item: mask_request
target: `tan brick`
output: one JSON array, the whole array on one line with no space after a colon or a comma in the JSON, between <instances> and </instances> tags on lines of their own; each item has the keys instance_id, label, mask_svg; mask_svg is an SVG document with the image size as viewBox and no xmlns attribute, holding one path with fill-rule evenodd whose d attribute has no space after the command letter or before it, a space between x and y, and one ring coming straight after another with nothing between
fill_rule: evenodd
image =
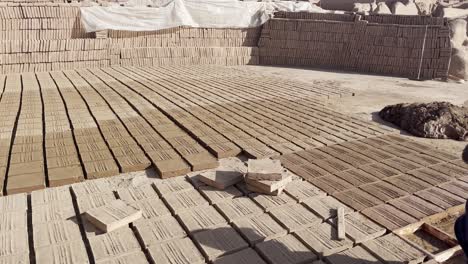
<instances>
[{"instance_id":1,"label":"tan brick","mask_svg":"<svg viewBox=\"0 0 468 264\"><path fill-rule=\"evenodd\" d=\"M110 232L119 228L126 226L142 217L142 211L136 208L129 205L121 200L115 200L103 206L97 207L86 211L85 215L89 222L93 223L99 229L106 232Z\"/></svg>"},{"instance_id":2,"label":"tan brick","mask_svg":"<svg viewBox=\"0 0 468 264\"><path fill-rule=\"evenodd\" d=\"M204 205L208 205L208 203L195 189L187 191L175 193L168 195L164 197L171 211L175 214L177 214L189 209L200 206Z\"/></svg>"},{"instance_id":3,"label":"tan brick","mask_svg":"<svg viewBox=\"0 0 468 264\"><path fill-rule=\"evenodd\" d=\"M70 221L58 221L50 223L36 224L33 229L34 245L35 248L58 244L61 244L65 242L76 240L81 240L81 235L80 231L79 226L77 222L69 220Z\"/></svg>"},{"instance_id":4,"label":"tan brick","mask_svg":"<svg viewBox=\"0 0 468 264\"><path fill-rule=\"evenodd\" d=\"M166 264L200 264L205 263L205 260L201 253L198 250L190 238L183 238L174 240L167 243L163 243L152 246L148 248L151 260L155 263Z\"/></svg>"},{"instance_id":5,"label":"tan brick","mask_svg":"<svg viewBox=\"0 0 468 264\"><path fill-rule=\"evenodd\" d=\"M196 208L179 213L177 217L181 220L182 223L189 232L193 233L201 231L208 229L214 229L223 226L227 224L226 220L223 217L214 207L210 206L201 206Z\"/></svg>"},{"instance_id":6,"label":"tan brick","mask_svg":"<svg viewBox=\"0 0 468 264\"><path fill-rule=\"evenodd\" d=\"M267 214L264 214L250 218L239 219L233 222L234 226L248 241L251 246L264 241L283 236L287 234L287 230L280 226L272 217Z\"/></svg>"},{"instance_id":7,"label":"tan brick","mask_svg":"<svg viewBox=\"0 0 468 264\"><path fill-rule=\"evenodd\" d=\"M169 241L186 237L187 235L186 233L174 217L170 216L164 216L160 217L136 222L134 225L137 234L144 243L145 247L149 247L157 244L164 243Z\"/></svg>"},{"instance_id":8,"label":"tan brick","mask_svg":"<svg viewBox=\"0 0 468 264\"><path fill-rule=\"evenodd\" d=\"M216 204L215 207L219 209L219 211L228 219L229 223L238 219L247 218L263 214L263 209L254 202L249 198L245 197L240 197L238 198L230 199Z\"/></svg>"},{"instance_id":9,"label":"tan brick","mask_svg":"<svg viewBox=\"0 0 468 264\"><path fill-rule=\"evenodd\" d=\"M270 263L274 264L291 263L306 263L317 259L317 255L316 255L310 250L300 241L296 237L292 235L287 235L282 237L263 242L256 245L259 253L261 255Z\"/></svg>"},{"instance_id":10,"label":"tan brick","mask_svg":"<svg viewBox=\"0 0 468 264\"><path fill-rule=\"evenodd\" d=\"M122 228L112 232L96 236L89 238L89 243L95 259L97 261L110 258L118 255L142 251L139 244L131 229L129 228Z\"/></svg>"},{"instance_id":11,"label":"tan brick","mask_svg":"<svg viewBox=\"0 0 468 264\"><path fill-rule=\"evenodd\" d=\"M81 240L76 240L65 243L47 246L35 249L36 263L41 264L51 263L55 264L63 263L63 264L86 263L90 263L84 244Z\"/></svg>"},{"instance_id":12,"label":"tan brick","mask_svg":"<svg viewBox=\"0 0 468 264\"><path fill-rule=\"evenodd\" d=\"M237 233L233 228L229 226L217 228L198 232L193 235L194 239L198 246L202 249L204 256L210 260L213 260L221 256L230 254L248 247L248 245Z\"/></svg>"},{"instance_id":13,"label":"tan brick","mask_svg":"<svg viewBox=\"0 0 468 264\"><path fill-rule=\"evenodd\" d=\"M227 199L233 199L233 198L242 196L242 194L238 189L233 186L227 188L223 190L219 190L213 187L209 186L202 186L198 189L202 194L210 203L211 204L215 204L223 201Z\"/></svg>"}]
</instances>

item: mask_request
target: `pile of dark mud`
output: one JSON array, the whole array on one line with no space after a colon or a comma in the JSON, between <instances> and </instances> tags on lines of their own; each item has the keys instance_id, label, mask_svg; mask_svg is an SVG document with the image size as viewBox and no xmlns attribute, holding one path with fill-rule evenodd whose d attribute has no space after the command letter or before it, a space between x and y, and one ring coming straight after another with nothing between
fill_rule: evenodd
<instances>
[{"instance_id":1,"label":"pile of dark mud","mask_svg":"<svg viewBox=\"0 0 468 264\"><path fill-rule=\"evenodd\" d=\"M468 141L468 108L457 106L447 102L432 102L428 103L399 104L387 106L379 112L379 116L384 120L394 124L416 136L429 138L452 139L463 141Z\"/></svg>"}]
</instances>

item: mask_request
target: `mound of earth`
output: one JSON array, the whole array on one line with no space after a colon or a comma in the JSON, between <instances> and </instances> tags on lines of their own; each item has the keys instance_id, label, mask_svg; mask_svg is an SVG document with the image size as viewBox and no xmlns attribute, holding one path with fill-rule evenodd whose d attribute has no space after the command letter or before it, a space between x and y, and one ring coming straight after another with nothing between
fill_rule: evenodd
<instances>
[{"instance_id":1,"label":"mound of earth","mask_svg":"<svg viewBox=\"0 0 468 264\"><path fill-rule=\"evenodd\" d=\"M433 102L431 103L398 104L387 106L379 112L379 116L384 120L392 123L409 132L414 135L422 137L431 138L452 139L464 141L468 140L468 108L457 106L447 102Z\"/></svg>"}]
</instances>

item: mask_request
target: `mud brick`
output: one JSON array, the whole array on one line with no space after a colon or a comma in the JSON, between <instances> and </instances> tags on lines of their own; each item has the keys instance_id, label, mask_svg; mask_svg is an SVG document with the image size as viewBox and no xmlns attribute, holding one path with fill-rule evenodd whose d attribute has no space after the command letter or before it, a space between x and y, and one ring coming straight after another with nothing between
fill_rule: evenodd
<instances>
[{"instance_id":1,"label":"mud brick","mask_svg":"<svg viewBox=\"0 0 468 264\"><path fill-rule=\"evenodd\" d=\"M151 165L151 162L143 155L133 155L131 156L122 156L116 157L117 160L119 164L122 169L122 172L128 172L144 170L148 169Z\"/></svg>"},{"instance_id":2,"label":"mud brick","mask_svg":"<svg viewBox=\"0 0 468 264\"><path fill-rule=\"evenodd\" d=\"M353 213L353 210L347 206L343 204L331 196L327 196L323 197L320 196L309 199L302 202L303 205L318 215L324 220L326 220L332 217L335 217L337 213L337 208L341 207L344 208L345 214Z\"/></svg>"},{"instance_id":3,"label":"mud brick","mask_svg":"<svg viewBox=\"0 0 468 264\"><path fill-rule=\"evenodd\" d=\"M402 190L403 190L411 194L415 192L423 190L432 187L432 185L428 184L428 183L417 178L411 175L405 174L397 176L391 177L386 178L385 181L386 181Z\"/></svg>"},{"instance_id":4,"label":"mud brick","mask_svg":"<svg viewBox=\"0 0 468 264\"><path fill-rule=\"evenodd\" d=\"M320 218L310 211L305 207L300 204L294 204L294 205L275 208L270 211L270 214L288 230L288 232L294 232L322 222Z\"/></svg>"},{"instance_id":5,"label":"mud brick","mask_svg":"<svg viewBox=\"0 0 468 264\"><path fill-rule=\"evenodd\" d=\"M121 200L116 200L104 206L99 207L88 210L85 215L89 222L93 223L97 228L103 231L108 232L112 231L121 227L125 226L134 221L138 220L142 215L142 211L138 210L135 208L126 204L126 203Z\"/></svg>"},{"instance_id":6,"label":"mud brick","mask_svg":"<svg viewBox=\"0 0 468 264\"><path fill-rule=\"evenodd\" d=\"M134 224L134 228L136 231L138 236L147 248L154 245L174 240L183 238L187 236L186 232L182 228L174 217L170 216L164 216L148 220L139 221Z\"/></svg>"},{"instance_id":7,"label":"mud brick","mask_svg":"<svg viewBox=\"0 0 468 264\"><path fill-rule=\"evenodd\" d=\"M88 238L90 247L93 253L95 260L98 261L122 254L137 252L141 250L141 248L135 236L130 228L121 228L112 232Z\"/></svg>"},{"instance_id":8,"label":"mud brick","mask_svg":"<svg viewBox=\"0 0 468 264\"><path fill-rule=\"evenodd\" d=\"M180 221L184 226L186 230L193 234L194 233L202 231L209 229L213 229L228 225L226 221L223 217L214 207L210 206L202 206L191 210L188 210L178 214L177 218L178 217Z\"/></svg>"},{"instance_id":9,"label":"mud brick","mask_svg":"<svg viewBox=\"0 0 468 264\"><path fill-rule=\"evenodd\" d=\"M54 157L65 156L76 155L76 147L74 146L65 146L67 147L50 148L46 149L46 157L50 158ZM82 152L81 148L80 151L81 152Z\"/></svg>"},{"instance_id":10,"label":"mud brick","mask_svg":"<svg viewBox=\"0 0 468 264\"><path fill-rule=\"evenodd\" d=\"M124 201L129 202L135 202L146 199L150 198L154 200L158 200L159 198L152 184L146 184L136 187L121 188L117 190L118 197Z\"/></svg>"},{"instance_id":11,"label":"mud brick","mask_svg":"<svg viewBox=\"0 0 468 264\"><path fill-rule=\"evenodd\" d=\"M43 173L33 173L31 174L17 175L8 178L7 183L6 191L8 195L23 192L30 192L36 190L43 189L46 187L45 182L45 177Z\"/></svg>"},{"instance_id":12,"label":"mud brick","mask_svg":"<svg viewBox=\"0 0 468 264\"><path fill-rule=\"evenodd\" d=\"M408 155L404 156L404 158L414 162L420 164L424 166L430 166L438 164L444 162L438 159L427 155L421 154L415 154L413 155Z\"/></svg>"},{"instance_id":13,"label":"mud brick","mask_svg":"<svg viewBox=\"0 0 468 264\"><path fill-rule=\"evenodd\" d=\"M451 161L450 163L455 165L465 170L465 173L466 175L466 171L468 170L468 165L465 161L460 159L460 160Z\"/></svg>"},{"instance_id":14,"label":"mud brick","mask_svg":"<svg viewBox=\"0 0 468 264\"><path fill-rule=\"evenodd\" d=\"M322 160L318 160L314 161L314 164L325 170L330 173L334 173L351 169L351 166L346 163L343 162L335 159L334 160L328 159L324 159Z\"/></svg>"},{"instance_id":15,"label":"mud brick","mask_svg":"<svg viewBox=\"0 0 468 264\"><path fill-rule=\"evenodd\" d=\"M459 178L468 175L468 174L467 170L453 164L449 163L443 163L445 164L440 164L433 166L430 167L430 169L435 170L442 173L447 176L449 176L455 178Z\"/></svg>"},{"instance_id":16,"label":"mud brick","mask_svg":"<svg viewBox=\"0 0 468 264\"><path fill-rule=\"evenodd\" d=\"M422 169L414 170L407 173L414 176L415 177L432 185L438 185L447 182L451 181L452 179L451 177L444 174L444 173L433 170L429 168L424 168Z\"/></svg>"},{"instance_id":17,"label":"mud brick","mask_svg":"<svg viewBox=\"0 0 468 264\"><path fill-rule=\"evenodd\" d=\"M374 207L368 208L362 211L362 213L375 222L379 224L392 231L418 222L419 220L388 204L381 204L383 205L378 205Z\"/></svg>"},{"instance_id":18,"label":"mud brick","mask_svg":"<svg viewBox=\"0 0 468 264\"><path fill-rule=\"evenodd\" d=\"M210 171L204 172L200 174L199 179L202 182L215 188L223 190L230 186L242 181L243 177L243 173L238 171L220 170L216 170L214 171Z\"/></svg>"},{"instance_id":19,"label":"mud brick","mask_svg":"<svg viewBox=\"0 0 468 264\"><path fill-rule=\"evenodd\" d=\"M69 241L77 240L81 240L81 235L78 223L71 221L56 221L56 222L40 224L36 224L34 230L34 247L38 248L51 245L60 244Z\"/></svg>"},{"instance_id":20,"label":"mud brick","mask_svg":"<svg viewBox=\"0 0 468 264\"><path fill-rule=\"evenodd\" d=\"M29 254L28 243L28 234L26 229L19 230L15 230L8 232L0 232L0 256L16 255Z\"/></svg>"},{"instance_id":21,"label":"mud brick","mask_svg":"<svg viewBox=\"0 0 468 264\"><path fill-rule=\"evenodd\" d=\"M430 189L429 189L415 193L415 195L445 210L462 205L463 204L464 204L465 199L439 188L435 187Z\"/></svg>"},{"instance_id":22,"label":"mud brick","mask_svg":"<svg viewBox=\"0 0 468 264\"><path fill-rule=\"evenodd\" d=\"M292 181L292 174L288 172L283 172L281 180L253 180L249 178L249 174L248 173L246 179L245 177L246 184L254 187L264 192L271 193L278 190L283 188Z\"/></svg>"},{"instance_id":23,"label":"mud brick","mask_svg":"<svg viewBox=\"0 0 468 264\"><path fill-rule=\"evenodd\" d=\"M283 168L281 164L281 161L277 160L265 159L255 160L249 159L247 163L247 178L254 180L271 180L269 181L277 180L281 180L282 176Z\"/></svg>"},{"instance_id":24,"label":"mud brick","mask_svg":"<svg viewBox=\"0 0 468 264\"><path fill-rule=\"evenodd\" d=\"M88 195L92 194L103 193L109 193L109 191L113 189L111 185L107 179L101 179L99 180L88 181L81 183L73 184L71 187L72 191L77 198L78 199L83 198Z\"/></svg>"},{"instance_id":25,"label":"mud brick","mask_svg":"<svg viewBox=\"0 0 468 264\"><path fill-rule=\"evenodd\" d=\"M454 161L459 159L460 158L459 155L455 155L451 153L437 149L435 149L431 147L431 149L423 152L424 154L435 158L444 161ZM408 147L411 147L409 144Z\"/></svg>"},{"instance_id":26,"label":"mud brick","mask_svg":"<svg viewBox=\"0 0 468 264\"><path fill-rule=\"evenodd\" d=\"M74 183L79 182L84 180L84 176L81 165L77 165L75 166L64 167L52 168L48 168L48 172L49 186L52 187L65 185Z\"/></svg>"},{"instance_id":27,"label":"mud brick","mask_svg":"<svg viewBox=\"0 0 468 264\"><path fill-rule=\"evenodd\" d=\"M381 162L389 166L402 172L403 173L405 173L412 170L418 169L423 167L423 165L418 164L408 160L405 158L391 158L393 159L384 160Z\"/></svg>"},{"instance_id":28,"label":"mud brick","mask_svg":"<svg viewBox=\"0 0 468 264\"><path fill-rule=\"evenodd\" d=\"M218 159L231 157L235 157L240 154L243 151L233 143L229 142L223 142L225 143L211 144L210 144L206 146Z\"/></svg>"},{"instance_id":29,"label":"mud brick","mask_svg":"<svg viewBox=\"0 0 468 264\"><path fill-rule=\"evenodd\" d=\"M2 232L7 232L16 230L27 229L27 216L26 211L13 211L11 212L5 212L0 215L0 230L2 230Z\"/></svg>"},{"instance_id":30,"label":"mud brick","mask_svg":"<svg viewBox=\"0 0 468 264\"><path fill-rule=\"evenodd\" d=\"M333 194L335 193L344 191L353 188L353 185L345 181L340 178L333 175L328 175L326 176L320 177L313 180L314 185L318 187L324 191L329 194Z\"/></svg>"},{"instance_id":31,"label":"mud brick","mask_svg":"<svg viewBox=\"0 0 468 264\"><path fill-rule=\"evenodd\" d=\"M352 247L353 243L349 239L339 240L337 238L338 234L336 229L332 225L328 223L322 223L297 232L296 233L299 239L315 252L321 256L328 256L334 254Z\"/></svg>"},{"instance_id":32,"label":"mud brick","mask_svg":"<svg viewBox=\"0 0 468 264\"><path fill-rule=\"evenodd\" d=\"M43 159L43 152L41 151L32 151L30 152L24 152L16 153L12 153L11 156L10 160L11 164L24 163L22 164L36 161L42 161Z\"/></svg>"},{"instance_id":33,"label":"mud brick","mask_svg":"<svg viewBox=\"0 0 468 264\"><path fill-rule=\"evenodd\" d=\"M267 263L253 250L254 249L248 248L241 251L219 258L214 261L213 260L213 264L248 264L252 263L265 264Z\"/></svg>"},{"instance_id":34,"label":"mud brick","mask_svg":"<svg viewBox=\"0 0 468 264\"><path fill-rule=\"evenodd\" d=\"M184 155L183 158L189 163L192 168L193 171L212 169L218 167L218 163L217 159L207 152L206 153L202 153L189 155Z\"/></svg>"},{"instance_id":35,"label":"mud brick","mask_svg":"<svg viewBox=\"0 0 468 264\"><path fill-rule=\"evenodd\" d=\"M69 205L72 205L71 201L72 201L70 190L68 187L64 187L60 188L48 188L44 190L37 191L33 191L31 194L31 201L32 207L34 207L40 205L47 204L51 202L61 201L64 205L68 202L70 202Z\"/></svg>"},{"instance_id":36,"label":"mud brick","mask_svg":"<svg viewBox=\"0 0 468 264\"><path fill-rule=\"evenodd\" d=\"M78 196L77 198L77 202L80 213L83 213L90 209L98 207L103 206L108 203L113 201L116 200L116 199L113 193L109 191L108 193L104 193L88 194L84 196Z\"/></svg>"},{"instance_id":37,"label":"mud brick","mask_svg":"<svg viewBox=\"0 0 468 264\"><path fill-rule=\"evenodd\" d=\"M202 231L194 234L193 237L199 248L201 248L204 255L207 259L212 260L225 255L239 251L248 247L248 245L242 238L233 228L228 226Z\"/></svg>"},{"instance_id":38,"label":"mud brick","mask_svg":"<svg viewBox=\"0 0 468 264\"><path fill-rule=\"evenodd\" d=\"M250 245L253 246L258 243L275 238L283 236L287 234L287 230L280 226L272 217L267 214L263 214L250 218L240 219L233 222L234 226L241 234L245 238L246 238Z\"/></svg>"},{"instance_id":39,"label":"mud brick","mask_svg":"<svg viewBox=\"0 0 468 264\"><path fill-rule=\"evenodd\" d=\"M259 254L270 263L274 264L289 263L293 263L297 264L302 263L306 263L317 259L317 255L316 255L311 251L300 241L296 237L292 235L287 235L282 237L270 240L260 243L256 245Z\"/></svg>"},{"instance_id":40,"label":"mud brick","mask_svg":"<svg viewBox=\"0 0 468 264\"><path fill-rule=\"evenodd\" d=\"M333 196L341 202L358 211L383 203L384 202L375 197L357 188L354 189L351 189L343 192L337 193L336 192Z\"/></svg>"},{"instance_id":41,"label":"mud brick","mask_svg":"<svg viewBox=\"0 0 468 264\"><path fill-rule=\"evenodd\" d=\"M155 165L157 171L161 178L168 178L182 175L187 173L190 172L190 167L183 159L179 158L175 159L158 161L153 161Z\"/></svg>"},{"instance_id":42,"label":"mud brick","mask_svg":"<svg viewBox=\"0 0 468 264\"><path fill-rule=\"evenodd\" d=\"M44 204L33 206L32 215L32 221L33 225L37 224L53 222L58 221L69 220L73 220L76 216L74 208L72 203L69 204L61 205L59 200L59 202Z\"/></svg>"},{"instance_id":43,"label":"mud brick","mask_svg":"<svg viewBox=\"0 0 468 264\"><path fill-rule=\"evenodd\" d=\"M355 243L361 243L375 238L383 235L386 233L386 229L379 225L373 222L369 219L360 213L355 212L345 216L346 231L346 235ZM332 219L331 223L336 226L336 219Z\"/></svg>"},{"instance_id":44,"label":"mud brick","mask_svg":"<svg viewBox=\"0 0 468 264\"><path fill-rule=\"evenodd\" d=\"M256 159L267 158L277 156L279 153L272 149L266 146L250 146L252 147L243 148L243 151L248 157Z\"/></svg>"},{"instance_id":45,"label":"mud brick","mask_svg":"<svg viewBox=\"0 0 468 264\"><path fill-rule=\"evenodd\" d=\"M372 240L367 241L362 244L363 247L373 253L376 257L385 263L419 263L423 261L426 256L423 252L412 246L401 238L394 234L388 234L388 235Z\"/></svg>"},{"instance_id":46,"label":"mud brick","mask_svg":"<svg viewBox=\"0 0 468 264\"><path fill-rule=\"evenodd\" d=\"M348 261L346 263L352 264L369 263L380 264L384 264L381 262L369 252L360 246L358 246L344 251L337 254L331 255L326 257L328 263L333 264L339 264L343 262L343 260L344 260Z\"/></svg>"},{"instance_id":47,"label":"mud brick","mask_svg":"<svg viewBox=\"0 0 468 264\"><path fill-rule=\"evenodd\" d=\"M230 223L236 220L241 219L247 218L259 215L263 213L262 209L250 199L246 197L240 197L238 198L230 199L216 204L215 207L219 209L219 210Z\"/></svg>"},{"instance_id":48,"label":"mud brick","mask_svg":"<svg viewBox=\"0 0 468 264\"><path fill-rule=\"evenodd\" d=\"M277 207L281 207L282 206L295 204L296 202L294 199L286 194L283 194L276 196L261 194L250 194L249 196L266 212L267 212Z\"/></svg>"},{"instance_id":49,"label":"mud brick","mask_svg":"<svg viewBox=\"0 0 468 264\"><path fill-rule=\"evenodd\" d=\"M467 199L468 199L468 183L461 181L455 181L447 183L446 183L439 186L439 188L443 189L462 198Z\"/></svg>"},{"instance_id":50,"label":"mud brick","mask_svg":"<svg viewBox=\"0 0 468 264\"><path fill-rule=\"evenodd\" d=\"M215 204L221 202L226 199L231 199L244 195L238 189L233 186L229 187L224 190L219 190L210 186L202 186L198 189L204 197L211 203L209 204Z\"/></svg>"},{"instance_id":51,"label":"mud brick","mask_svg":"<svg viewBox=\"0 0 468 264\"><path fill-rule=\"evenodd\" d=\"M312 184L306 181L292 181L292 182L288 184L285 188L285 192L287 193L297 201L300 202L304 201L310 198L321 197L326 196L326 193L323 192L316 187Z\"/></svg>"},{"instance_id":52,"label":"mud brick","mask_svg":"<svg viewBox=\"0 0 468 264\"><path fill-rule=\"evenodd\" d=\"M150 219L162 216L170 215L171 214L169 210L165 205L163 201L158 199L148 198L149 199L140 200L136 202L132 203L130 203L130 205L142 211L142 215L144 219Z\"/></svg>"},{"instance_id":53,"label":"mud brick","mask_svg":"<svg viewBox=\"0 0 468 264\"><path fill-rule=\"evenodd\" d=\"M180 192L194 190L193 186L184 178L174 178L172 179L166 180L156 183L155 186L160 195L164 197L164 196L171 195L175 193Z\"/></svg>"},{"instance_id":54,"label":"mud brick","mask_svg":"<svg viewBox=\"0 0 468 264\"><path fill-rule=\"evenodd\" d=\"M65 243L53 245L48 246L35 249L36 263L65 263L69 264L74 263L89 263L89 259L86 250L85 246L81 240L76 240Z\"/></svg>"},{"instance_id":55,"label":"mud brick","mask_svg":"<svg viewBox=\"0 0 468 264\"><path fill-rule=\"evenodd\" d=\"M382 150L395 156L399 157L403 157L412 155L416 155L418 153L411 149L403 146L397 145L388 145L386 146L382 146L381 149Z\"/></svg>"},{"instance_id":56,"label":"mud brick","mask_svg":"<svg viewBox=\"0 0 468 264\"><path fill-rule=\"evenodd\" d=\"M32 162L24 163L11 164L10 167L8 175L11 177L11 176L22 175L27 174L44 173L44 166L43 161L36 161Z\"/></svg>"},{"instance_id":57,"label":"mud brick","mask_svg":"<svg viewBox=\"0 0 468 264\"><path fill-rule=\"evenodd\" d=\"M99 160L101 161L85 162L84 165L88 178L93 179L112 176L119 174L119 169L116 164L114 160Z\"/></svg>"},{"instance_id":58,"label":"mud brick","mask_svg":"<svg viewBox=\"0 0 468 264\"><path fill-rule=\"evenodd\" d=\"M41 143L27 144L17 144L16 141L12 147L11 152L12 153L31 152L43 151L43 146Z\"/></svg>"},{"instance_id":59,"label":"mud brick","mask_svg":"<svg viewBox=\"0 0 468 264\"><path fill-rule=\"evenodd\" d=\"M25 264L30 263L29 254L24 254L20 255L16 255L2 256L0 258L0 262L4 263L8 263ZM38 263L40 263L39 261Z\"/></svg>"},{"instance_id":60,"label":"mud brick","mask_svg":"<svg viewBox=\"0 0 468 264\"><path fill-rule=\"evenodd\" d=\"M20 193L22 194L10 195L4 197L0 197L0 212L5 213L3 212L21 211L25 211L28 209L27 202L27 194L25 193Z\"/></svg>"},{"instance_id":61,"label":"mud brick","mask_svg":"<svg viewBox=\"0 0 468 264\"><path fill-rule=\"evenodd\" d=\"M108 160L113 159L112 154L108 151L110 150L99 150L101 151L85 152L80 151L80 155L84 163L85 162L89 162L103 160Z\"/></svg>"},{"instance_id":62,"label":"mud brick","mask_svg":"<svg viewBox=\"0 0 468 264\"><path fill-rule=\"evenodd\" d=\"M134 252L124 255L118 256L112 257L112 258L97 262L99 264L121 264L132 263L145 264L149 263L147 259L145 254L142 252Z\"/></svg>"},{"instance_id":63,"label":"mud brick","mask_svg":"<svg viewBox=\"0 0 468 264\"><path fill-rule=\"evenodd\" d=\"M175 214L178 214L186 210L196 207L204 205L208 205L208 201L205 200L201 194L197 191L193 189L193 190L182 192L174 193L170 195L165 196L164 198L170 208L171 212Z\"/></svg>"},{"instance_id":64,"label":"mud brick","mask_svg":"<svg viewBox=\"0 0 468 264\"><path fill-rule=\"evenodd\" d=\"M424 200L416 196L413 195L393 200L389 202L390 204L409 215L419 220L442 212L444 210L436 206L427 201Z\"/></svg>"},{"instance_id":65,"label":"mud brick","mask_svg":"<svg viewBox=\"0 0 468 264\"><path fill-rule=\"evenodd\" d=\"M313 164L303 164L305 165L297 166L289 166L286 168L295 174L305 179L306 180L311 181L315 180L313 179L319 177L330 174L328 172Z\"/></svg>"},{"instance_id":66,"label":"mud brick","mask_svg":"<svg viewBox=\"0 0 468 264\"><path fill-rule=\"evenodd\" d=\"M380 200L387 202L390 200L398 198L407 195L408 193L388 183L383 181L378 181L380 182L373 183L359 187L361 189L376 197Z\"/></svg>"},{"instance_id":67,"label":"mud brick","mask_svg":"<svg viewBox=\"0 0 468 264\"><path fill-rule=\"evenodd\" d=\"M358 169L360 169L380 179L383 179L387 177L395 176L401 174L401 172L400 171L382 163L376 163L368 165L362 166Z\"/></svg>"},{"instance_id":68,"label":"mud brick","mask_svg":"<svg viewBox=\"0 0 468 264\"><path fill-rule=\"evenodd\" d=\"M341 172L334 174L336 176L352 184L353 186L357 187L366 184L372 183L380 180L378 179L380 178L375 177L368 173L364 171L357 169L354 169L342 172Z\"/></svg>"},{"instance_id":69,"label":"mud brick","mask_svg":"<svg viewBox=\"0 0 468 264\"><path fill-rule=\"evenodd\" d=\"M181 239L177 239L166 243L157 244L148 248L149 255L151 260L155 263L168 264L200 264L205 263L205 259L191 240L190 238L185 238Z\"/></svg>"},{"instance_id":70,"label":"mud brick","mask_svg":"<svg viewBox=\"0 0 468 264\"><path fill-rule=\"evenodd\" d=\"M167 160L180 159L180 155L173 149L166 149L168 150L163 150L153 151L147 152L148 155L154 163L157 161L163 161Z\"/></svg>"}]
</instances>

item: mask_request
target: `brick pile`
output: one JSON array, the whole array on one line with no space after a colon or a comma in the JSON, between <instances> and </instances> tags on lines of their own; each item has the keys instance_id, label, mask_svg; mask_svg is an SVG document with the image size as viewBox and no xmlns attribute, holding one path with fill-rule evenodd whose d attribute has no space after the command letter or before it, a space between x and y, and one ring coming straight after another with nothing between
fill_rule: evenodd
<instances>
[{"instance_id":1,"label":"brick pile","mask_svg":"<svg viewBox=\"0 0 468 264\"><path fill-rule=\"evenodd\" d=\"M48 71L53 70L112 66L117 65L135 65L142 66L165 65L206 64L228 65L258 64L258 53L256 48L261 28L238 29L185 28L181 27L150 32L108 31L92 33L86 33L80 21L79 4L42 3L28 4L9 3L8 5L0 5L0 73Z\"/></svg>"},{"instance_id":2,"label":"brick pile","mask_svg":"<svg viewBox=\"0 0 468 264\"><path fill-rule=\"evenodd\" d=\"M357 17L355 22L334 21L328 20L273 18L264 25L259 43L260 64L277 65L312 66L316 67L340 69L361 72L400 76L421 79L429 79L446 77L451 53L449 30L445 23L441 25L439 19L435 18L435 22L426 26L418 25L386 24L370 23Z\"/></svg>"}]
</instances>

